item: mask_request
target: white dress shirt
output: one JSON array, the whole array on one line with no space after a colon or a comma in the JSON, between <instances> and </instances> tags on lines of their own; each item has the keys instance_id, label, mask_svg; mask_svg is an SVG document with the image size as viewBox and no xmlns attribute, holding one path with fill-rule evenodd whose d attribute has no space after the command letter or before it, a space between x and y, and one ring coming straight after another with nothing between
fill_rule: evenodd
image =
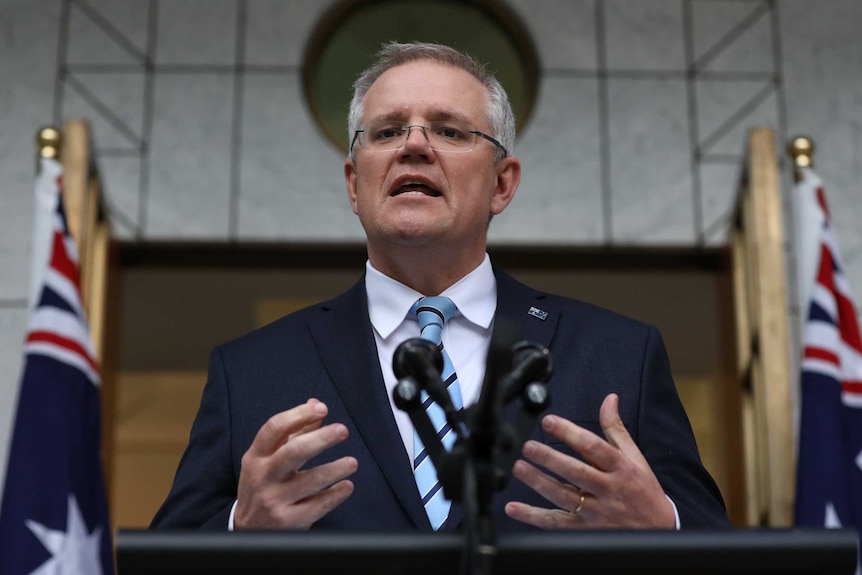
<instances>
[{"instance_id":1,"label":"white dress shirt","mask_svg":"<svg viewBox=\"0 0 862 575\"><path fill-rule=\"evenodd\" d=\"M395 407L392 393L397 383L392 366L392 358L397 347L405 340L419 336L419 326L415 317L408 317L409 310L418 299L427 295L440 295L450 298L459 310L443 327L442 340L459 380L464 408L478 401L485 370L486 357L490 342L497 301L496 282L487 253L481 265L440 294L422 294L376 270L370 262L366 262L366 287L369 313L387 394L405 449L405 456L412 462L413 452L414 428L407 414Z\"/></svg>"}]
</instances>

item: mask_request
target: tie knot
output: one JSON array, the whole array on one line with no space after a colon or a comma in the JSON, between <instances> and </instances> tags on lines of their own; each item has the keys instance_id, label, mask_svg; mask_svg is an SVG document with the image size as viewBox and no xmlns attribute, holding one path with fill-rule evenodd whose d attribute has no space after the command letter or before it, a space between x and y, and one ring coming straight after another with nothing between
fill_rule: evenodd
<instances>
[{"instance_id":1,"label":"tie knot","mask_svg":"<svg viewBox=\"0 0 862 575\"><path fill-rule=\"evenodd\" d=\"M443 325L453 316L457 308L453 301L447 297L439 296L432 296L419 299L414 306L414 311L418 320L420 329L420 337L437 344L441 344L441 338Z\"/></svg>"}]
</instances>

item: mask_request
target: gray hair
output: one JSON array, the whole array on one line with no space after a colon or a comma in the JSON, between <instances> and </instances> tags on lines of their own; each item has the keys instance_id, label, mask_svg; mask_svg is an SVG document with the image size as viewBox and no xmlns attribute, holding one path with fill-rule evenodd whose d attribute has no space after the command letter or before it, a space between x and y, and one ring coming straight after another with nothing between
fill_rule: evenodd
<instances>
[{"instance_id":1,"label":"gray hair","mask_svg":"<svg viewBox=\"0 0 862 575\"><path fill-rule=\"evenodd\" d=\"M505 148L509 154L513 154L515 135L515 118L506 92L498 80L480 63L472 57L445 45L430 43L405 43L391 42L383 45L377 56L375 63L361 73L353 85L354 91L348 114L348 145L352 143L355 133L360 127L364 113L364 98L374 82L387 70L403 64L419 60L429 60L465 70L482 83L488 91L489 99L485 114L492 130L492 134ZM503 157L503 150L498 149L495 158L496 162ZM355 160L355 152L351 151L351 157Z\"/></svg>"}]
</instances>

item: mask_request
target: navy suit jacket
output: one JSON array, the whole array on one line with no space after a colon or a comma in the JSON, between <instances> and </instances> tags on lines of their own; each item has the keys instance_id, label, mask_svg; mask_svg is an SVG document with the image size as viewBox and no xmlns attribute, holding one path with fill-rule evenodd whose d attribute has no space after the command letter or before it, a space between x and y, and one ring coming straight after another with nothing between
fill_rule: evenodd
<instances>
[{"instance_id":1,"label":"navy suit jacket","mask_svg":"<svg viewBox=\"0 0 862 575\"><path fill-rule=\"evenodd\" d=\"M301 310L215 349L211 354L208 379L187 449L182 458L171 491L152 523L153 528L226 528L230 509L236 497L242 457L268 417L317 397L329 407L327 422L341 422L349 428L349 439L308 462L309 467L347 455L356 457L360 466L351 478L356 487L350 499L313 525L315 529L364 530L431 530L386 394L368 313L364 277L353 288L332 300ZM496 269L498 298L495 326L504 321L514 327L519 338L546 345L551 350L555 371L548 384L552 399L550 411L602 435L597 415L604 397L613 391L619 395L621 419L650 464L664 490L677 506L683 528L730 526L719 490L701 463L689 423L674 386L665 349L657 329L580 301L535 291ZM514 478L493 499L493 512L500 531L532 529L505 516L504 503L513 499L542 507L553 506ZM536 427L532 437L571 454L569 449ZM455 528L462 518L460 506L454 504L445 528ZM545 320L527 313L533 306L548 313ZM505 414L512 418L519 408L514 401Z\"/></svg>"}]
</instances>

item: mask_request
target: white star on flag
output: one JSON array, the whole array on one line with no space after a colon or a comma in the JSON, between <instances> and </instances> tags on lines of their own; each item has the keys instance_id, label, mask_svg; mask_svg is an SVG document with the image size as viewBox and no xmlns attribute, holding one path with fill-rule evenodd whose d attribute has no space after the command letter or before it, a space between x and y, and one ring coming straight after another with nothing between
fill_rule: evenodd
<instances>
[{"instance_id":1,"label":"white star on flag","mask_svg":"<svg viewBox=\"0 0 862 575\"><path fill-rule=\"evenodd\" d=\"M74 496L70 494L68 500L67 523L65 532L52 529L29 519L25 524L51 553L52 557L30 574L32 575L88 575L102 572L100 562L100 537L103 527L97 527L89 535L79 507Z\"/></svg>"},{"instance_id":2,"label":"white star on flag","mask_svg":"<svg viewBox=\"0 0 862 575\"><path fill-rule=\"evenodd\" d=\"M838 515L832 502L827 502L825 511L825 515L824 526L828 528L841 528L842 526L840 519Z\"/></svg>"}]
</instances>

